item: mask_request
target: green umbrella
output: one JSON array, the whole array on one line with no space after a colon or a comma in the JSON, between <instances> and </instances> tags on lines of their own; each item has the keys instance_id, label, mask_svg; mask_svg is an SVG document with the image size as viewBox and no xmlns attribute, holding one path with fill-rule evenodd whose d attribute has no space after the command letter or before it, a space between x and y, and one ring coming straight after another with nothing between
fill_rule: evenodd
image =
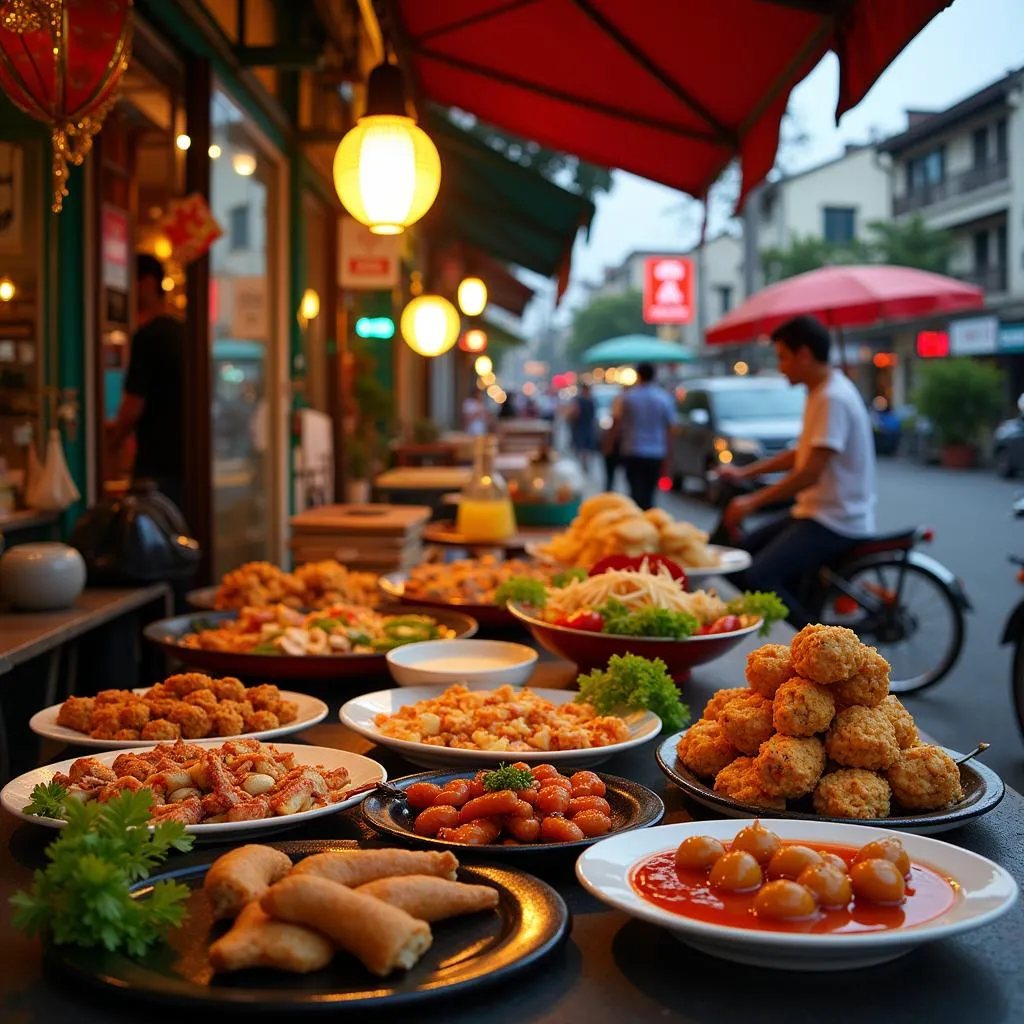
<instances>
[{"instance_id":1,"label":"green umbrella","mask_svg":"<svg viewBox=\"0 0 1024 1024\"><path fill-rule=\"evenodd\" d=\"M582 362L589 366L616 366L643 362L654 363L668 363L691 362L697 357L690 349L678 343L661 340L648 335L626 335L603 341L586 350L582 356Z\"/></svg>"}]
</instances>

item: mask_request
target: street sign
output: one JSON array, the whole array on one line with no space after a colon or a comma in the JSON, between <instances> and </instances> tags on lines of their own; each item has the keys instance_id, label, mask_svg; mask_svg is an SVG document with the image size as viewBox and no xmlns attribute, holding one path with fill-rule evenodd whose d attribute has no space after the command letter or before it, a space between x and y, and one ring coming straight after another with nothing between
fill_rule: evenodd
<instances>
[{"instance_id":1,"label":"street sign","mask_svg":"<svg viewBox=\"0 0 1024 1024\"><path fill-rule=\"evenodd\" d=\"M656 256L646 258L644 262L643 321L650 324L683 324L691 322L694 317L694 266L691 258L672 256Z\"/></svg>"},{"instance_id":2,"label":"street sign","mask_svg":"<svg viewBox=\"0 0 1024 1024\"><path fill-rule=\"evenodd\" d=\"M382 290L394 288L399 282L399 264L400 244L398 236L382 236L371 233L368 228L349 217L341 217L339 229L338 273L340 287L355 290Z\"/></svg>"},{"instance_id":3,"label":"street sign","mask_svg":"<svg viewBox=\"0 0 1024 1024\"><path fill-rule=\"evenodd\" d=\"M355 332L360 338L386 340L392 338L395 332L394 321L388 317L361 317L356 321Z\"/></svg>"},{"instance_id":4,"label":"street sign","mask_svg":"<svg viewBox=\"0 0 1024 1024\"><path fill-rule=\"evenodd\" d=\"M999 321L994 315L951 321L949 330L951 354L955 356L986 355L995 353L998 347Z\"/></svg>"}]
</instances>

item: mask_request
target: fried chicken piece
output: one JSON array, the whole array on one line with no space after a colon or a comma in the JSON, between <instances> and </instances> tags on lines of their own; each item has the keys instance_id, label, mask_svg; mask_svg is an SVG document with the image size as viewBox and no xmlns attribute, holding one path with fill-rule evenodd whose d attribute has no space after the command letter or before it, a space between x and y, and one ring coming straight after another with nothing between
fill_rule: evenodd
<instances>
[{"instance_id":1,"label":"fried chicken piece","mask_svg":"<svg viewBox=\"0 0 1024 1024\"><path fill-rule=\"evenodd\" d=\"M81 782L85 778L99 780L104 783L110 783L115 781L117 777L116 773L109 767L103 764L94 756L80 758L74 761L69 770L69 778L72 784Z\"/></svg>"},{"instance_id":2,"label":"fried chicken piece","mask_svg":"<svg viewBox=\"0 0 1024 1024\"><path fill-rule=\"evenodd\" d=\"M150 813L150 818L153 823L158 823L162 821L177 821L185 825L194 825L200 823L203 818L203 812L201 800L197 797L191 797L179 802L166 804L153 808Z\"/></svg>"},{"instance_id":3,"label":"fried chicken piece","mask_svg":"<svg viewBox=\"0 0 1024 1024\"><path fill-rule=\"evenodd\" d=\"M274 729L278 728L281 724L279 718L272 712L268 710L258 710L245 719L245 732L257 732Z\"/></svg>"},{"instance_id":4,"label":"fried chicken piece","mask_svg":"<svg viewBox=\"0 0 1024 1024\"><path fill-rule=\"evenodd\" d=\"M208 676L202 673L193 672L169 676L163 684L169 694L182 698L188 694L201 689L212 689L214 681Z\"/></svg>"},{"instance_id":5,"label":"fried chicken piece","mask_svg":"<svg viewBox=\"0 0 1024 1024\"><path fill-rule=\"evenodd\" d=\"M773 723L777 732L790 736L805 738L826 730L831 723L835 713L835 704L829 688L798 677L793 677L781 685L776 691L773 703Z\"/></svg>"},{"instance_id":6,"label":"fried chicken piece","mask_svg":"<svg viewBox=\"0 0 1024 1024\"><path fill-rule=\"evenodd\" d=\"M761 745L774 733L772 702L758 693L748 690L726 703L719 716L718 722L727 741L744 755L751 756L756 755Z\"/></svg>"},{"instance_id":7,"label":"fried chicken piece","mask_svg":"<svg viewBox=\"0 0 1024 1024\"><path fill-rule=\"evenodd\" d=\"M295 701L282 700L278 702L275 712L282 726L297 720L299 712L299 706Z\"/></svg>"},{"instance_id":8,"label":"fried chicken piece","mask_svg":"<svg viewBox=\"0 0 1024 1024\"><path fill-rule=\"evenodd\" d=\"M853 706L838 711L827 735L826 748L829 757L844 767L861 768L871 770L884 770L896 761L900 752L894 728L885 712L877 708Z\"/></svg>"},{"instance_id":9,"label":"fried chicken piece","mask_svg":"<svg viewBox=\"0 0 1024 1024\"><path fill-rule=\"evenodd\" d=\"M849 678L836 683L832 688L837 705L844 706L860 705L867 706L878 706L888 694L890 665L873 647L869 647L864 663L858 672Z\"/></svg>"},{"instance_id":10,"label":"fried chicken piece","mask_svg":"<svg viewBox=\"0 0 1024 1024\"><path fill-rule=\"evenodd\" d=\"M120 741L136 741L141 739L141 733L139 729L123 728L118 730L113 739Z\"/></svg>"},{"instance_id":11,"label":"fried chicken piece","mask_svg":"<svg viewBox=\"0 0 1024 1024\"><path fill-rule=\"evenodd\" d=\"M224 821L243 821L264 819L272 815L269 797L263 795L239 802L226 812L224 816Z\"/></svg>"},{"instance_id":12,"label":"fried chicken piece","mask_svg":"<svg viewBox=\"0 0 1024 1024\"><path fill-rule=\"evenodd\" d=\"M150 719L151 715L150 708L144 703L140 702L123 705L118 712L118 724L120 730L129 730L140 731Z\"/></svg>"},{"instance_id":13,"label":"fried chicken piece","mask_svg":"<svg viewBox=\"0 0 1024 1024\"><path fill-rule=\"evenodd\" d=\"M202 758L207 751L204 747L194 744L184 742L180 737L176 737L173 744L161 744L154 748L153 755L158 759L166 759L176 765L192 763Z\"/></svg>"},{"instance_id":14,"label":"fried chicken piece","mask_svg":"<svg viewBox=\"0 0 1024 1024\"><path fill-rule=\"evenodd\" d=\"M780 685L794 675L789 646L776 644L768 644L752 651L748 654L746 662L746 679L750 688L768 699L773 699L776 691Z\"/></svg>"},{"instance_id":15,"label":"fried chicken piece","mask_svg":"<svg viewBox=\"0 0 1024 1024\"><path fill-rule=\"evenodd\" d=\"M113 739L120 727L118 706L108 705L96 707L91 718L91 727L89 735L95 739Z\"/></svg>"},{"instance_id":16,"label":"fried chicken piece","mask_svg":"<svg viewBox=\"0 0 1024 1024\"><path fill-rule=\"evenodd\" d=\"M170 720L180 726L181 736L186 739L198 739L207 736L210 731L210 716L203 707L186 703L182 701L170 712Z\"/></svg>"},{"instance_id":17,"label":"fried chicken piece","mask_svg":"<svg viewBox=\"0 0 1024 1024\"><path fill-rule=\"evenodd\" d=\"M786 799L797 799L811 792L817 784L825 769L825 751L821 741L816 738L797 738L776 733L762 745L752 764L760 785L770 795Z\"/></svg>"},{"instance_id":18,"label":"fried chicken piece","mask_svg":"<svg viewBox=\"0 0 1024 1024\"><path fill-rule=\"evenodd\" d=\"M245 700L246 687L239 679L232 677L225 678L213 681L212 689L219 701L233 701L240 702Z\"/></svg>"},{"instance_id":19,"label":"fried chicken piece","mask_svg":"<svg viewBox=\"0 0 1024 1024\"><path fill-rule=\"evenodd\" d=\"M181 728L177 723L161 718L159 719L152 719L141 729L141 739L146 740L169 740L181 738Z\"/></svg>"},{"instance_id":20,"label":"fried chicken piece","mask_svg":"<svg viewBox=\"0 0 1024 1024\"><path fill-rule=\"evenodd\" d=\"M315 784L310 777L301 777L282 784L280 788L268 794L271 811L277 816L285 816L306 810L313 806L313 801Z\"/></svg>"},{"instance_id":21,"label":"fried chicken piece","mask_svg":"<svg viewBox=\"0 0 1024 1024\"><path fill-rule=\"evenodd\" d=\"M129 691L121 689L106 689L98 692L94 699L96 705L116 705L124 703L136 697Z\"/></svg>"},{"instance_id":22,"label":"fried chicken piece","mask_svg":"<svg viewBox=\"0 0 1024 1024\"><path fill-rule=\"evenodd\" d=\"M721 770L739 756L739 751L730 744L723 732L719 721L701 720L693 724L681 737L677 745L677 756L682 763L696 775L707 778L715 778Z\"/></svg>"},{"instance_id":23,"label":"fried chicken piece","mask_svg":"<svg viewBox=\"0 0 1024 1024\"><path fill-rule=\"evenodd\" d=\"M244 719L241 714L231 710L216 709L210 716L212 734L216 736L228 736L239 735L245 731Z\"/></svg>"},{"instance_id":24,"label":"fried chicken piece","mask_svg":"<svg viewBox=\"0 0 1024 1024\"><path fill-rule=\"evenodd\" d=\"M937 810L964 799L959 766L941 747L930 745L918 745L903 751L885 773L896 803L909 810Z\"/></svg>"},{"instance_id":25,"label":"fried chicken piece","mask_svg":"<svg viewBox=\"0 0 1024 1024\"><path fill-rule=\"evenodd\" d=\"M136 754L123 753L114 760L112 768L117 777L122 778L129 776L134 777L140 781L144 781L152 775L152 765Z\"/></svg>"},{"instance_id":26,"label":"fried chicken piece","mask_svg":"<svg viewBox=\"0 0 1024 1024\"><path fill-rule=\"evenodd\" d=\"M249 701L255 710L269 710L280 701L280 692L277 686L270 684L264 684L245 689L245 699Z\"/></svg>"},{"instance_id":27,"label":"fried chicken piece","mask_svg":"<svg viewBox=\"0 0 1024 1024\"><path fill-rule=\"evenodd\" d=\"M776 810L785 810L785 800L770 795L761 786L756 772L753 767L753 759L749 757L738 757L719 772L715 779L713 790L723 796L744 804Z\"/></svg>"},{"instance_id":28,"label":"fried chicken piece","mask_svg":"<svg viewBox=\"0 0 1024 1024\"><path fill-rule=\"evenodd\" d=\"M218 706L218 699L212 689L197 689L186 695L183 699L184 703L201 706L209 712Z\"/></svg>"},{"instance_id":29,"label":"fried chicken piece","mask_svg":"<svg viewBox=\"0 0 1024 1024\"><path fill-rule=\"evenodd\" d=\"M157 698L151 698L147 697L144 702L150 712L150 719L165 718L169 719L170 712L180 703L176 698L169 697Z\"/></svg>"},{"instance_id":30,"label":"fried chicken piece","mask_svg":"<svg viewBox=\"0 0 1024 1024\"><path fill-rule=\"evenodd\" d=\"M823 775L813 793L813 805L816 813L827 817L869 819L889 817L891 792L887 780L876 772L855 768L836 771Z\"/></svg>"},{"instance_id":31,"label":"fried chicken piece","mask_svg":"<svg viewBox=\"0 0 1024 1024\"><path fill-rule=\"evenodd\" d=\"M917 745L920 741L915 721L910 713L895 695L888 695L880 703L878 707L888 718L894 729L897 741L901 749L906 749Z\"/></svg>"},{"instance_id":32,"label":"fried chicken piece","mask_svg":"<svg viewBox=\"0 0 1024 1024\"><path fill-rule=\"evenodd\" d=\"M249 700L239 701L221 700L218 705L218 711L230 712L239 715L243 720L253 714L255 709Z\"/></svg>"},{"instance_id":33,"label":"fried chicken piece","mask_svg":"<svg viewBox=\"0 0 1024 1024\"><path fill-rule=\"evenodd\" d=\"M717 721L724 707L734 698L749 693L748 687L736 687L717 690L712 696L705 707L703 716L705 720Z\"/></svg>"},{"instance_id":34,"label":"fried chicken piece","mask_svg":"<svg viewBox=\"0 0 1024 1024\"><path fill-rule=\"evenodd\" d=\"M63 703L58 713L57 725L84 733L91 732L91 720L95 704L95 699L91 697L83 697L69 696Z\"/></svg>"},{"instance_id":35,"label":"fried chicken piece","mask_svg":"<svg viewBox=\"0 0 1024 1024\"><path fill-rule=\"evenodd\" d=\"M143 783L132 776L128 775L117 779L113 782L106 786L96 795L99 802L104 803L108 802L121 795L124 791L136 792L144 788Z\"/></svg>"},{"instance_id":36,"label":"fried chicken piece","mask_svg":"<svg viewBox=\"0 0 1024 1024\"><path fill-rule=\"evenodd\" d=\"M791 641L791 657L794 671L801 676L815 682L828 685L850 678L860 671L866 659L868 650L853 631L844 627L817 624L804 627Z\"/></svg>"}]
</instances>

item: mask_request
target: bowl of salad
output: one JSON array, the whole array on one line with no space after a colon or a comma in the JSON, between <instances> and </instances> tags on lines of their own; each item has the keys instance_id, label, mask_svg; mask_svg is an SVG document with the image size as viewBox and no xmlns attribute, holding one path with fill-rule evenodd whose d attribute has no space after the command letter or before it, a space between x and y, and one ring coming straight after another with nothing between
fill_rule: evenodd
<instances>
[{"instance_id":1,"label":"bowl of salad","mask_svg":"<svg viewBox=\"0 0 1024 1024\"><path fill-rule=\"evenodd\" d=\"M575 663L584 671L606 666L611 657L632 654L663 661L676 681L684 681L692 668L718 658L753 633L767 634L773 622L784 619L788 610L774 593L746 592L726 602L713 591L687 591L685 577L664 564L653 566L647 559L638 559L636 565L597 572L583 579L573 579L564 586L508 602L509 610L529 628L535 640L549 651Z\"/></svg>"},{"instance_id":2,"label":"bowl of salad","mask_svg":"<svg viewBox=\"0 0 1024 1024\"><path fill-rule=\"evenodd\" d=\"M408 643L471 637L478 629L477 621L459 612L410 606L387 606L373 609L357 605L337 604L313 611L299 610L283 605L174 617L149 624L143 632L148 641L164 649L170 657L191 667L221 674L265 680L290 679L324 679L387 673L386 653Z\"/></svg>"}]
</instances>

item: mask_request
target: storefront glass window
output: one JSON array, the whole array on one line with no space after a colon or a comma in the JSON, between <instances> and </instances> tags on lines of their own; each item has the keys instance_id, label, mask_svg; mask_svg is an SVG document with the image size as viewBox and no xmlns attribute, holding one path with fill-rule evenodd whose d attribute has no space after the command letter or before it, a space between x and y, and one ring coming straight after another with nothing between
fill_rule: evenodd
<instances>
[{"instance_id":1,"label":"storefront glass window","mask_svg":"<svg viewBox=\"0 0 1024 1024\"><path fill-rule=\"evenodd\" d=\"M214 94L211 124L211 207L224 232L211 249L211 284L210 288L214 518L214 572L216 577L244 562L270 558L273 440L271 411L274 289L272 285L273 221L272 212L275 193L275 164L259 146L258 138L241 109L221 91Z\"/></svg>"}]
</instances>

